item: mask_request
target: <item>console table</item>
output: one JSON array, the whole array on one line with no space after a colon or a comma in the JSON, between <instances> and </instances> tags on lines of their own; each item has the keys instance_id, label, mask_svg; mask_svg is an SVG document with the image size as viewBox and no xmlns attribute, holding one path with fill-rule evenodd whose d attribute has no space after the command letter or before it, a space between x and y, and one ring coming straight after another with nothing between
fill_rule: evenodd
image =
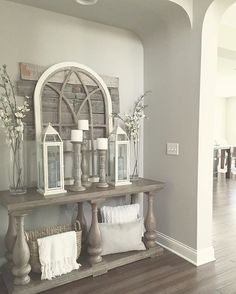
<instances>
[{"instance_id":1,"label":"console table","mask_svg":"<svg viewBox=\"0 0 236 294\"><path fill-rule=\"evenodd\" d=\"M110 187L106 189L97 188L93 186L85 191L81 192L71 192L61 195L50 196L50 198L46 198L38 193L35 189L31 189L25 195L19 196L11 196L8 191L0 192L0 204L8 210L9 218L9 224L5 240L7 264L3 267L3 278L9 293L26 294L34 294L80 279L90 276L96 276L106 273L108 270L149 257L159 256L162 252L162 248L156 244L156 223L154 213L154 197L158 191L164 188L164 183L156 181L144 179L140 179L131 185L116 187ZM29 250L24 230L24 218L28 215L32 213L34 209L39 207L61 205L71 203L78 203L78 214L77 218L80 222L82 227L82 240L85 246L85 241L87 254L78 261L83 265L80 269L49 281L48 280L40 281L40 275L31 273L30 272L29 258L30 260ZM134 203L138 193L143 193L148 202L147 214L145 220L145 225L146 231L144 235L144 240L147 250L145 251L138 251L119 254L115 254L102 257L102 245L101 236L98 223L98 205L106 199L126 195L131 195L131 202ZM87 233L87 226L83 212L83 202L89 202L91 206L92 216L91 227Z\"/></svg>"}]
</instances>

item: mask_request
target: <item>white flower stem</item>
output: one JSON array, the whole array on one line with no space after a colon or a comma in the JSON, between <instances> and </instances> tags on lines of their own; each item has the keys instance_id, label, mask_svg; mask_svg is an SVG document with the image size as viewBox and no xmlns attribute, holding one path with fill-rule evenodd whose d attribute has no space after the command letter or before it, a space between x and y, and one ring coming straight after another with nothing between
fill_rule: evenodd
<instances>
[{"instance_id":1,"label":"white flower stem","mask_svg":"<svg viewBox=\"0 0 236 294\"><path fill-rule=\"evenodd\" d=\"M18 190L23 189L22 168L22 164L21 159L22 161L21 154L21 148L20 144L22 144L22 140L20 137L12 141L11 145L12 153L12 170L10 170L11 175L12 179L11 188L12 190L17 192Z\"/></svg>"}]
</instances>

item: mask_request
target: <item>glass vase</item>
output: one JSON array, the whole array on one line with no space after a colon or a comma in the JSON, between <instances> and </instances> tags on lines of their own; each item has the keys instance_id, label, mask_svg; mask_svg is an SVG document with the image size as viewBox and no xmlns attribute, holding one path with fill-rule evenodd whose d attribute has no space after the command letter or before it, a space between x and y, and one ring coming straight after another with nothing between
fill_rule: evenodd
<instances>
[{"instance_id":1,"label":"glass vase","mask_svg":"<svg viewBox=\"0 0 236 294\"><path fill-rule=\"evenodd\" d=\"M27 189L26 188L25 174L24 165L24 147L23 134L20 134L18 137L11 140L9 148L10 150L9 172L9 189L11 194L16 195L21 194L25 194Z\"/></svg>"},{"instance_id":2,"label":"glass vase","mask_svg":"<svg viewBox=\"0 0 236 294\"><path fill-rule=\"evenodd\" d=\"M139 178L139 141L140 140L136 139L137 140L131 139L130 144L130 179L132 181L137 181Z\"/></svg>"}]
</instances>

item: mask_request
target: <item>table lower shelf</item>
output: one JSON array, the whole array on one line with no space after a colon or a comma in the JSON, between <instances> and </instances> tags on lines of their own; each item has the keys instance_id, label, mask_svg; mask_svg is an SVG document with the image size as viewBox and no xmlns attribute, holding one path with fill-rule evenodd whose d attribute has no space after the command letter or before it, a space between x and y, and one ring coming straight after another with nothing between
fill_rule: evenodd
<instances>
[{"instance_id":1,"label":"table lower shelf","mask_svg":"<svg viewBox=\"0 0 236 294\"><path fill-rule=\"evenodd\" d=\"M151 249L143 251L137 251L118 254L109 255L103 257L103 261L96 265L91 267L87 262L79 261L82 265L79 270L72 271L71 273L60 276L51 280L45 280L41 281L39 274L31 274L31 280L29 284L22 286L15 286L13 283L13 278L8 266L6 265L3 270L3 278L9 293L12 294L34 294L54 288L71 282L91 276L96 276L101 275L112 269L140 260L150 257L158 256L162 254L163 250L159 245Z\"/></svg>"}]
</instances>

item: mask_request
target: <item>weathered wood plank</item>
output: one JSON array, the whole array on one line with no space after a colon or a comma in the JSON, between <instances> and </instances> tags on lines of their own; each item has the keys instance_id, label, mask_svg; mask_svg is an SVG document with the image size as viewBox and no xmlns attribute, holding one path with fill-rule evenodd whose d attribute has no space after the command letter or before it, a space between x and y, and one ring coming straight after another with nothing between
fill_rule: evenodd
<instances>
[{"instance_id":1,"label":"weathered wood plank","mask_svg":"<svg viewBox=\"0 0 236 294\"><path fill-rule=\"evenodd\" d=\"M88 189L82 193L78 192L71 192L69 191L65 194L56 195L52 195L52 197L46 198L42 195L34 188L28 189L26 194L15 197L11 196L8 190L4 191L0 191L0 205L6 208L9 212L24 211L34 209L41 207L60 205L77 203L87 201L92 201L100 199L110 199L114 197L119 197L124 195L140 193L147 192L158 192L166 186L163 182L140 178L139 180L132 183L132 185L118 186L116 187L110 186L109 189L98 189L95 184ZM146 197L146 194L143 196Z\"/></svg>"},{"instance_id":2,"label":"weathered wood plank","mask_svg":"<svg viewBox=\"0 0 236 294\"><path fill-rule=\"evenodd\" d=\"M37 81L42 74L47 68L46 66L42 66L28 63L20 63L20 75L22 80L26 80ZM104 81L107 86L107 87L118 88L119 86L119 78L117 77L111 77L104 75L100 75L101 77ZM54 82L58 83L62 83L63 82L65 78L65 74L64 72L60 72L60 73L54 76L51 81ZM90 79L84 76L82 78L86 85L88 85L95 86L94 82ZM75 75L72 75L72 76L69 81L69 84L76 84L80 83Z\"/></svg>"},{"instance_id":3,"label":"weathered wood plank","mask_svg":"<svg viewBox=\"0 0 236 294\"><path fill-rule=\"evenodd\" d=\"M37 83L36 81L19 80L16 83L17 96L28 96L33 99L35 87ZM80 85L75 85L73 86L77 86L76 89L72 86L71 85L67 85L64 92L66 97L70 99L75 99L83 100L86 96L82 86ZM112 102L120 103L119 102L119 92L118 88L108 88L109 91L111 96ZM58 98L59 95L53 90L48 87L46 87L43 92L43 96L54 98ZM97 92L91 96L91 100L99 100L99 101L103 100L101 92ZM51 83L55 88L60 89L60 84L52 83ZM89 92L92 92L96 87L92 86L88 87ZM72 87L67 87L70 86Z\"/></svg>"},{"instance_id":4,"label":"weathered wood plank","mask_svg":"<svg viewBox=\"0 0 236 294\"><path fill-rule=\"evenodd\" d=\"M42 109L44 113L44 111L51 112L55 112L58 110L59 102L58 98L43 98L42 101ZM92 112L95 114L104 114L105 112L105 106L103 101L91 101L92 108ZM77 114L79 108L83 102L84 101L80 100L73 99L69 100L70 104L75 110ZM119 113L119 103L113 102L112 104L112 108L113 112ZM80 112L82 114L87 114L89 110L88 105L86 102ZM64 101L63 99L62 101L62 107L61 105L62 112L69 112L68 107ZM30 103L30 107L32 105L31 101Z\"/></svg>"},{"instance_id":5,"label":"weathered wood plank","mask_svg":"<svg viewBox=\"0 0 236 294\"><path fill-rule=\"evenodd\" d=\"M42 102L42 109L44 113L44 111L51 112L58 112L59 100L58 98L49 98L47 99L43 99ZM94 114L104 114L105 112L105 107L103 102L101 101L93 101L91 102L92 106L92 109ZM78 101L74 100L72 100L71 99L70 104L75 110L77 112L83 101L82 100ZM82 114L87 114L89 110L88 107L88 103L85 103L83 107L80 112ZM64 101L62 99L62 103L61 108L62 112L68 112L68 107ZM116 106L115 103L113 108L117 107Z\"/></svg>"},{"instance_id":6,"label":"weathered wood plank","mask_svg":"<svg viewBox=\"0 0 236 294\"><path fill-rule=\"evenodd\" d=\"M52 112L44 111L42 116L43 118L43 122L45 123L49 123L50 121L53 125L53 123L58 123L58 113L56 112ZM104 114L93 114L93 120L95 125L104 125L105 123L105 121ZM67 112L62 112L62 125L65 124L71 124L73 123L73 119L71 114ZM78 119L85 119L89 120L89 115L88 113L84 113L80 115L79 115ZM28 118L32 123L32 119L33 119L31 115L29 115Z\"/></svg>"},{"instance_id":7,"label":"weathered wood plank","mask_svg":"<svg viewBox=\"0 0 236 294\"><path fill-rule=\"evenodd\" d=\"M21 81L17 81L16 88L18 96L22 97L26 96L30 97L29 104L30 102L30 108L33 109L33 100L34 90L37 82L31 81L25 81L19 80ZM56 92L51 89L47 88L43 91L42 100L42 107L47 107L47 109L55 108L58 101L59 96ZM98 92L91 96L92 107L93 109L93 113L104 113L105 109L104 108L104 104L101 93ZM69 91L70 89L66 88L65 91L65 95L71 103L71 105L76 105L77 109L81 104L85 97L85 93L80 93L82 92L76 94ZM111 94L113 112L119 113L120 106L119 103L119 90L114 88L110 88L109 90ZM82 113L88 112L88 108L86 103L84 110L82 108ZM66 107L64 103L64 108L67 109L67 105ZM91 87L90 91L94 90ZM73 91L73 88L70 90ZM52 85L55 86L55 84Z\"/></svg>"},{"instance_id":8,"label":"weathered wood plank","mask_svg":"<svg viewBox=\"0 0 236 294\"><path fill-rule=\"evenodd\" d=\"M96 265L97 266L90 267L87 260L82 260L83 265L80 270L76 271L76 270L70 273L56 278L52 280L42 280L41 282L39 275L32 275L32 279L30 284L23 286L13 286L12 277L8 267L4 265L3 278L6 286L10 294L33 294L37 293L67 284L71 282L85 278L91 276L98 276L104 274L109 270L132 263L141 260L152 257L157 257L163 255L163 249L157 245L156 247L150 250L138 251L134 251L118 254L109 255L104 257L104 261ZM60 291L60 289L57 290Z\"/></svg>"}]
</instances>

